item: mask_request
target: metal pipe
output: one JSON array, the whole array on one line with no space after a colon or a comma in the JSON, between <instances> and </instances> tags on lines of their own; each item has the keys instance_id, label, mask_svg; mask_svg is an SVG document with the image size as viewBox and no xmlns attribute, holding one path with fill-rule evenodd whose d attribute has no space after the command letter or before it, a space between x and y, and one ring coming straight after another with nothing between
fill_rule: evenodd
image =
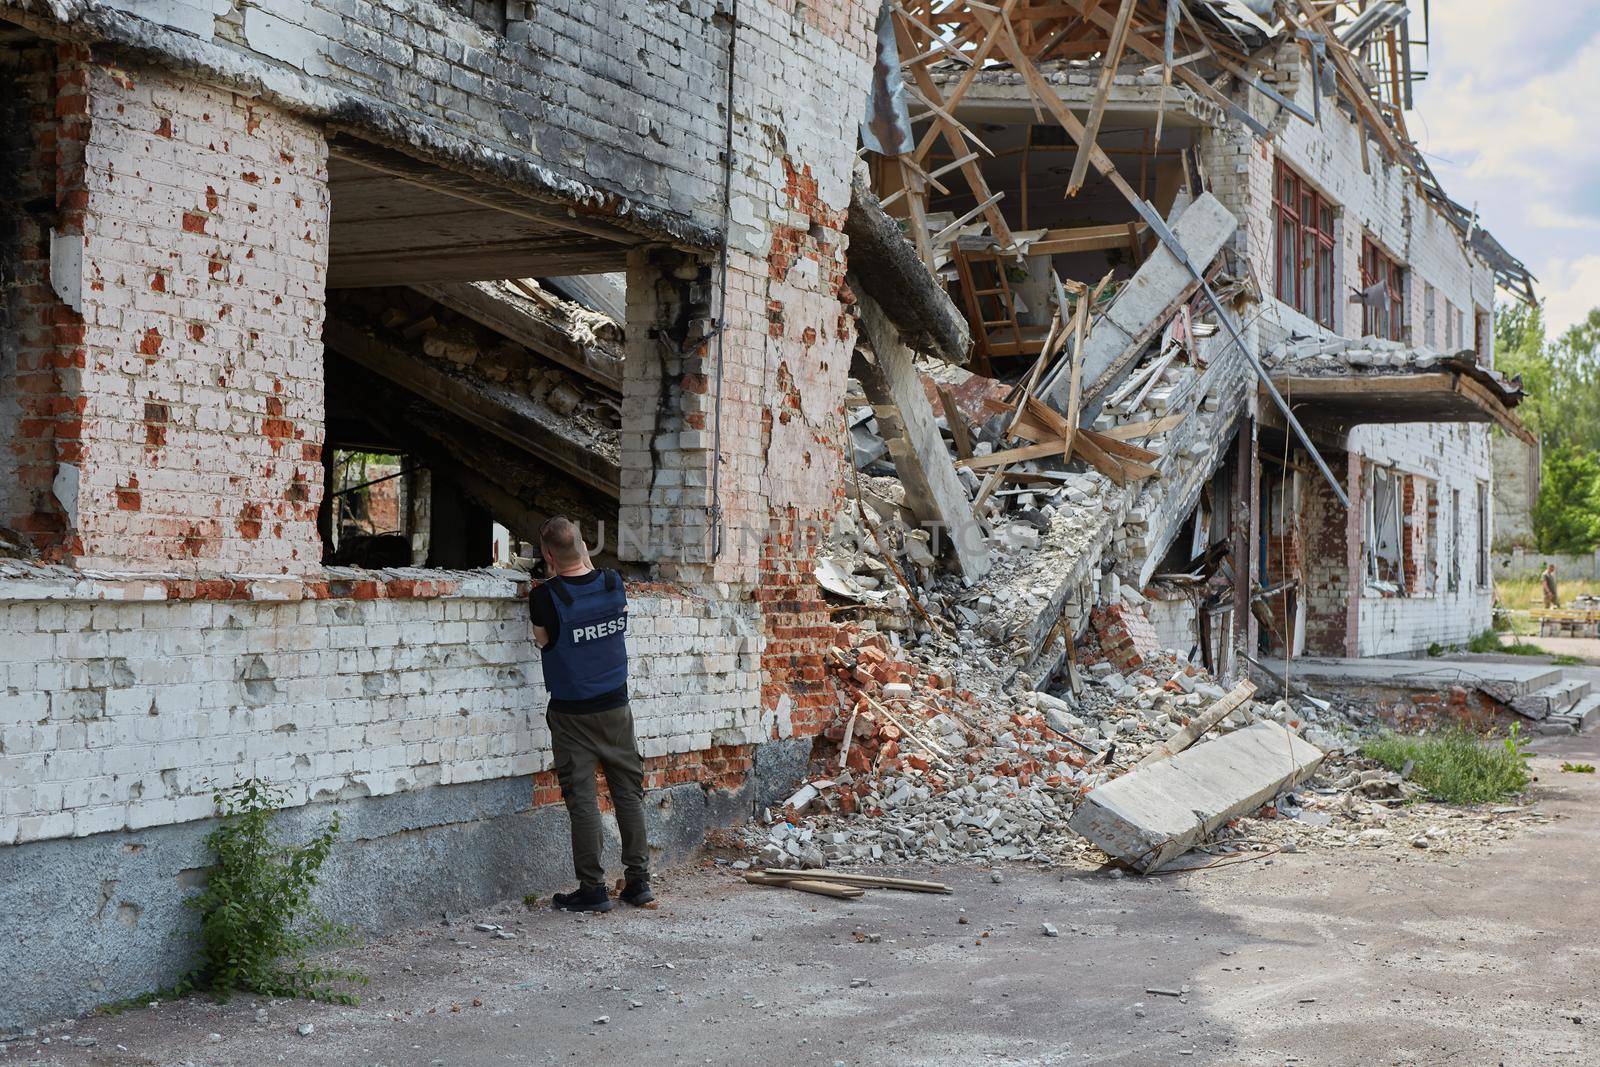
<instances>
[{"instance_id":1,"label":"metal pipe","mask_svg":"<svg viewBox=\"0 0 1600 1067\"><path fill-rule=\"evenodd\" d=\"M725 90L725 136L722 190L724 205L723 230L719 272L719 289L715 340L716 357L712 450L711 503L707 510L711 525L712 538L711 563L719 559L723 544L723 530L720 491L721 448L727 285L731 228L731 186L733 161L734 117L733 103L738 21L738 0L731 0L729 19L728 66Z\"/></svg>"}]
</instances>

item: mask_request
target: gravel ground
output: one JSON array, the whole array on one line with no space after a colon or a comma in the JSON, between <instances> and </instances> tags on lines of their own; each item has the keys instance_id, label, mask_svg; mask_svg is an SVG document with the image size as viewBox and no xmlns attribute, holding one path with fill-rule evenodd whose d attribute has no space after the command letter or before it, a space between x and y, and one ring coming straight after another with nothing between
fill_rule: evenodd
<instances>
[{"instance_id":1,"label":"gravel ground","mask_svg":"<svg viewBox=\"0 0 1600 1067\"><path fill-rule=\"evenodd\" d=\"M1143 880L1084 867L1046 872L1008 866L997 883L986 869L917 867L894 872L950 882L950 897L875 892L851 902L747 886L713 865L664 877L660 908L579 919L515 903L373 940L341 957L373 978L358 1008L238 998L224 1007L200 998L77 1021L0 1045L0 1063L398 1065L606 1063L817 1064L1585 1064L1600 1061L1599 946L1590 929L1600 898L1600 781L1558 771L1560 759L1600 762L1600 737L1543 740L1534 797L1546 817L1467 856L1431 850L1307 850ZM473 928L480 921L502 926L512 940Z\"/></svg>"}]
</instances>

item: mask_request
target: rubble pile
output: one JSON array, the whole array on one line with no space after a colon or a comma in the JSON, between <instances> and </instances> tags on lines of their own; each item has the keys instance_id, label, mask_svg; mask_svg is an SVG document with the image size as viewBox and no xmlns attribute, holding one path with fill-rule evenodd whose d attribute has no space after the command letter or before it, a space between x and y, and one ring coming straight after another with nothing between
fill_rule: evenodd
<instances>
[{"instance_id":1,"label":"rubble pile","mask_svg":"<svg viewBox=\"0 0 1600 1067\"><path fill-rule=\"evenodd\" d=\"M927 648L901 645L893 634L847 626L827 659L843 697L839 714L822 733L814 753L812 778L773 816L770 827L750 830L747 840L761 866L813 868L875 862L1030 862L1049 865L1100 855L1095 848L1065 826L1082 797L1098 785L1125 772L1226 693L1202 670L1167 652L1128 676L1102 661L1084 669L1078 695L1030 691L982 695L960 684L966 677ZM1296 826L1315 831L1328 798L1352 797L1346 809L1356 819L1374 817L1367 807L1414 794L1415 785L1390 785L1397 777L1347 761L1332 763L1271 816L1308 816ZM1215 728L1221 734L1267 718L1295 731L1325 753L1351 748L1352 720L1331 705L1246 700ZM1364 843L1356 832L1328 836L1336 843Z\"/></svg>"}]
</instances>

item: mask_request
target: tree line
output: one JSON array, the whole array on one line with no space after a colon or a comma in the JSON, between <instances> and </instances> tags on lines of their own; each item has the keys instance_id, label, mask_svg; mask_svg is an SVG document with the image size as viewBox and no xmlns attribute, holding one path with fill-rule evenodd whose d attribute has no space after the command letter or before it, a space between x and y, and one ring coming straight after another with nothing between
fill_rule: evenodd
<instances>
[{"instance_id":1,"label":"tree line","mask_svg":"<svg viewBox=\"0 0 1600 1067\"><path fill-rule=\"evenodd\" d=\"M1496 368L1506 375L1520 375L1527 395L1516 411L1541 441L1541 487L1531 516L1537 550L1544 553L1583 553L1600 544L1600 307L1590 311L1586 319L1553 339L1547 339L1542 307L1517 304L1500 308L1496 320Z\"/></svg>"}]
</instances>

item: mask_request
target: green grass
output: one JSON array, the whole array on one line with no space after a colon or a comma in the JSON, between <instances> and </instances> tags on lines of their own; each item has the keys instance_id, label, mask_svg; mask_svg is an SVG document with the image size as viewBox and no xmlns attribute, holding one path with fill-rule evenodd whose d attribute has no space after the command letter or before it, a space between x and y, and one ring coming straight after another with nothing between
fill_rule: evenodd
<instances>
[{"instance_id":1,"label":"green grass","mask_svg":"<svg viewBox=\"0 0 1600 1067\"><path fill-rule=\"evenodd\" d=\"M1477 634L1469 640L1467 647L1471 653L1497 653L1517 655L1536 656L1550 655L1550 651L1535 643L1515 641L1502 645L1500 636L1495 630L1491 629ZM1574 658L1575 662L1581 663L1581 660Z\"/></svg>"},{"instance_id":2,"label":"green grass","mask_svg":"<svg viewBox=\"0 0 1600 1067\"><path fill-rule=\"evenodd\" d=\"M1430 734L1408 735L1386 732L1363 746L1363 754L1392 770L1401 771L1409 761L1413 765L1411 777L1435 799L1454 804L1473 804L1502 800L1520 793L1531 780L1526 754L1522 751L1519 735L1514 727L1512 736L1499 743L1488 743L1463 728Z\"/></svg>"},{"instance_id":3,"label":"green grass","mask_svg":"<svg viewBox=\"0 0 1600 1067\"><path fill-rule=\"evenodd\" d=\"M1576 666L1583 665L1587 662L1583 657L1566 653L1554 655L1550 664L1560 666Z\"/></svg>"}]
</instances>

